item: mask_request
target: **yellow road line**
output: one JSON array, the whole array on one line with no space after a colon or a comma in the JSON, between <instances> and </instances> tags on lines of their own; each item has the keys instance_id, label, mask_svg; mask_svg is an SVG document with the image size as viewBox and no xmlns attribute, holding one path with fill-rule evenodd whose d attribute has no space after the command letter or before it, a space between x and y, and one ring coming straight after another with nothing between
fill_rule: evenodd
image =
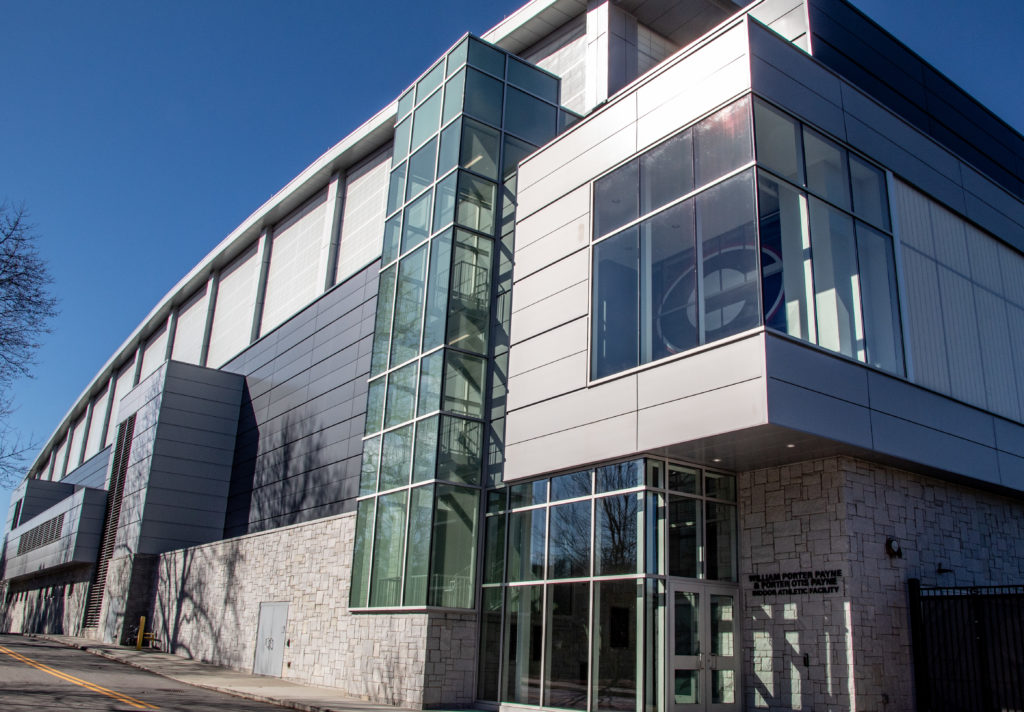
<instances>
[{"instance_id":1,"label":"yellow road line","mask_svg":"<svg viewBox=\"0 0 1024 712\"><path fill-rule=\"evenodd\" d=\"M5 647L0 645L0 651L18 661L63 680L109 697L132 706L138 709L144 709L155 710L160 708L156 706L76 677L44 664L38 662Z\"/></svg>"}]
</instances>

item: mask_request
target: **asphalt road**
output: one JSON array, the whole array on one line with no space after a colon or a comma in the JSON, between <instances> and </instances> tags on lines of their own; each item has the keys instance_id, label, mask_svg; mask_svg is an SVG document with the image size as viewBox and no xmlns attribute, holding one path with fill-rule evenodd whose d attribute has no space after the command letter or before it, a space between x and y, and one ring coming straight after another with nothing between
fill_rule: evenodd
<instances>
[{"instance_id":1,"label":"asphalt road","mask_svg":"<svg viewBox=\"0 0 1024 712\"><path fill-rule=\"evenodd\" d=\"M113 661L55 643L0 634L0 709L4 712L32 712L61 710L137 712L141 710L162 710L168 712L270 712L284 708L189 686Z\"/></svg>"}]
</instances>

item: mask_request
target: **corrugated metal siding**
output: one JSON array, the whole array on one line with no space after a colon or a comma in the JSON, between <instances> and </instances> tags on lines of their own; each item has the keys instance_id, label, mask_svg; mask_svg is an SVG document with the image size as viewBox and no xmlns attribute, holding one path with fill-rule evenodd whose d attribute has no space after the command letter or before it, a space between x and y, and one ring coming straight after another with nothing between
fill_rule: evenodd
<instances>
[{"instance_id":1,"label":"corrugated metal siding","mask_svg":"<svg viewBox=\"0 0 1024 712\"><path fill-rule=\"evenodd\" d=\"M922 385L944 393L950 393L949 372L945 346L944 327L935 262L914 250L904 248L903 252L906 302L904 312L909 332L914 366L914 380Z\"/></svg>"},{"instance_id":2,"label":"corrugated metal siding","mask_svg":"<svg viewBox=\"0 0 1024 712\"><path fill-rule=\"evenodd\" d=\"M981 352L977 321L977 312L974 302L972 285L968 280L940 265L937 270L941 301L942 316L945 326L945 340L950 374L951 396L982 408L986 406L986 391L982 368Z\"/></svg>"}]
</instances>

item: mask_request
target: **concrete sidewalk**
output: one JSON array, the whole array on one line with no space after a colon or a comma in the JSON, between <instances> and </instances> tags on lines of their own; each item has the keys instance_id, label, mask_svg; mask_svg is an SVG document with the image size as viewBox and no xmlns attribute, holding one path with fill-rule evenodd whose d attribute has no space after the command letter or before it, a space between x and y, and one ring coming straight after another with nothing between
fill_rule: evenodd
<instances>
[{"instance_id":1,"label":"concrete sidewalk","mask_svg":"<svg viewBox=\"0 0 1024 712\"><path fill-rule=\"evenodd\" d=\"M307 712L402 712L403 708L376 704L344 696L339 690L290 682L279 678L255 675L180 657L172 654L146 649L141 650L104 643L89 638L37 634L26 636L55 642L80 649L99 656L126 664L185 684Z\"/></svg>"}]
</instances>

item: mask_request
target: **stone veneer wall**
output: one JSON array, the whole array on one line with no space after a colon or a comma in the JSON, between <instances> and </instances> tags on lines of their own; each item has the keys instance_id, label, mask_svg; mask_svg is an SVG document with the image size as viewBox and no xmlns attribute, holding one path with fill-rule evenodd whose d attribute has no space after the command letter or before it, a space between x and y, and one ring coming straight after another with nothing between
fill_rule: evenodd
<instances>
[{"instance_id":1,"label":"stone veneer wall","mask_svg":"<svg viewBox=\"0 0 1024 712\"><path fill-rule=\"evenodd\" d=\"M845 456L740 473L740 573L744 604L745 706L750 709L821 709L894 710L913 709L912 667L906 580L919 577L923 585L980 585L1024 583L1024 502ZM756 595L751 575L837 570L841 571L837 592L767 596ZM888 537L896 538L902 546L903 558L889 557L884 548ZM939 564L953 572L938 575Z\"/></svg>"},{"instance_id":2,"label":"stone veneer wall","mask_svg":"<svg viewBox=\"0 0 1024 712\"><path fill-rule=\"evenodd\" d=\"M350 513L161 554L159 562L152 625L162 648L183 656L252 671L260 602L287 601L289 606L282 678L318 685L336 687L357 698L409 707L472 704L475 692L476 613L431 613L352 614L347 610L355 515Z\"/></svg>"},{"instance_id":3,"label":"stone veneer wall","mask_svg":"<svg viewBox=\"0 0 1024 712\"><path fill-rule=\"evenodd\" d=\"M94 567L90 565L81 565L56 570L47 574L6 582L7 586L0 604L0 632L13 633L49 633L61 635L80 635L88 590Z\"/></svg>"}]
</instances>

